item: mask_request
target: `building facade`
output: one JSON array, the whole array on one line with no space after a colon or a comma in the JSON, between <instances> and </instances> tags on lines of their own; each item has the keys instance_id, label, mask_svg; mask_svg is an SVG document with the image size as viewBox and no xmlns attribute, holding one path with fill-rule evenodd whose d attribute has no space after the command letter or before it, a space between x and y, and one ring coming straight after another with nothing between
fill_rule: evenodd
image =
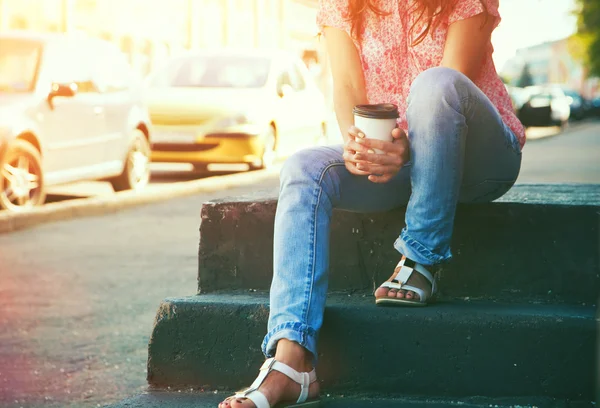
<instances>
[{"instance_id":1,"label":"building facade","mask_svg":"<svg viewBox=\"0 0 600 408\"><path fill-rule=\"evenodd\" d=\"M79 31L117 43L140 73L146 73L167 56L186 49L227 47L244 48L271 48L288 49L301 55L308 50L320 54L315 21L318 0L93 0L0 0L0 30L17 29L57 32L70 32Z\"/></svg>"},{"instance_id":2,"label":"building facade","mask_svg":"<svg viewBox=\"0 0 600 408\"><path fill-rule=\"evenodd\" d=\"M576 90L586 97L592 97L600 93L598 78L588 78L583 65L572 56L569 44L569 38L556 41L547 42L518 50L515 56L506 63L502 70L502 74L509 79L510 85L517 85L526 64L535 85L552 83L565 85Z\"/></svg>"}]
</instances>

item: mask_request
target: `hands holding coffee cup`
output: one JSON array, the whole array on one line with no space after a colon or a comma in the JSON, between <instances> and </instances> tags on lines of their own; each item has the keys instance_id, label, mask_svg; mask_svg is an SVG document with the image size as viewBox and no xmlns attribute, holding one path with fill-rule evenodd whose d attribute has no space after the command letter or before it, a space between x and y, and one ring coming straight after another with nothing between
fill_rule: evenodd
<instances>
[{"instance_id":1,"label":"hands holding coffee cup","mask_svg":"<svg viewBox=\"0 0 600 408\"><path fill-rule=\"evenodd\" d=\"M353 175L368 176L369 180L376 183L385 183L395 176L402 167L408 161L409 153L408 138L403 130L396 128L396 120L398 116L397 106L390 104L382 105L358 105L354 110L356 126L351 127L348 132L348 140L345 145L343 155L347 168Z\"/></svg>"}]
</instances>

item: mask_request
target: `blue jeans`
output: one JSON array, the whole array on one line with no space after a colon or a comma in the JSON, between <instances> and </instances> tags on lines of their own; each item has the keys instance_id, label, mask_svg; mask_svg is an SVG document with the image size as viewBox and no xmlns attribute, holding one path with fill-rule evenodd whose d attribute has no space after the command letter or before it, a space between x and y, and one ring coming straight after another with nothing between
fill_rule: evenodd
<instances>
[{"instance_id":1,"label":"blue jeans","mask_svg":"<svg viewBox=\"0 0 600 408\"><path fill-rule=\"evenodd\" d=\"M270 314L267 334L261 347L268 358L274 356L277 341L284 338L298 343L311 352L316 363L318 334L322 324L328 284L329 232L332 210L336 208L358 212L379 212L406 205L406 225L394 244L398 252L423 265L439 264L451 258L450 244L457 202L486 202L499 198L510 189L518 177L521 161L521 149L517 138L503 122L497 110L483 92L463 74L447 68L437 67L421 73L413 83L408 100L407 118L409 126L410 160L392 180L385 184L374 184L365 177L352 175L346 168L342 157L343 146L323 146L300 151L287 160L281 172L279 199L275 222L274 247L274 274L270 295Z\"/></svg>"}]
</instances>

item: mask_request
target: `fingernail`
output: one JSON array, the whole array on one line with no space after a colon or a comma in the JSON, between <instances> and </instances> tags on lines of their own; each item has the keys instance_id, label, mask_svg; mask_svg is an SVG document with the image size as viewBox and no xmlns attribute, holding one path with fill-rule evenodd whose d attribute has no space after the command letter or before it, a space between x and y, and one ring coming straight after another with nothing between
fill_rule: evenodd
<instances>
[{"instance_id":1,"label":"fingernail","mask_svg":"<svg viewBox=\"0 0 600 408\"><path fill-rule=\"evenodd\" d=\"M359 138L363 138L366 136L361 132L359 132L358 135Z\"/></svg>"},{"instance_id":2,"label":"fingernail","mask_svg":"<svg viewBox=\"0 0 600 408\"><path fill-rule=\"evenodd\" d=\"M375 153L375 151L371 149L370 150L369 148L368 153L373 154Z\"/></svg>"}]
</instances>

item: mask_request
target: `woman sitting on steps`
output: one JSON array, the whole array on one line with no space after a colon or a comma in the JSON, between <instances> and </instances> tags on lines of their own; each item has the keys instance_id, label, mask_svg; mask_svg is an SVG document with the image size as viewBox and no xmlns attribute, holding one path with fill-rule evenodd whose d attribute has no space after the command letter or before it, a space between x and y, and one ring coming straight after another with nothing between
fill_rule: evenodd
<instances>
[{"instance_id":1,"label":"woman sitting on steps","mask_svg":"<svg viewBox=\"0 0 600 408\"><path fill-rule=\"evenodd\" d=\"M319 387L314 369L317 361L317 337L322 324L328 284L329 228L333 208L359 212L377 212L407 205L406 224L394 244L401 259L391 276L374 293L376 304L425 306L436 292L434 267L451 259L450 245L457 202L482 202L496 200L510 189L519 175L522 147L525 141L524 129L513 112L510 98L493 65L491 34L500 21L497 0L320 0L318 22L325 37L334 83L335 112L344 138L344 145L316 147L301 151L287 160L281 173L281 187L275 223L274 252L274 275L271 288L268 332L261 347L268 358L252 387L220 403L219 408L268 408L272 406L317 406ZM389 141L371 139L354 126L353 108L359 104L397 104L399 119Z\"/></svg>"}]
</instances>

